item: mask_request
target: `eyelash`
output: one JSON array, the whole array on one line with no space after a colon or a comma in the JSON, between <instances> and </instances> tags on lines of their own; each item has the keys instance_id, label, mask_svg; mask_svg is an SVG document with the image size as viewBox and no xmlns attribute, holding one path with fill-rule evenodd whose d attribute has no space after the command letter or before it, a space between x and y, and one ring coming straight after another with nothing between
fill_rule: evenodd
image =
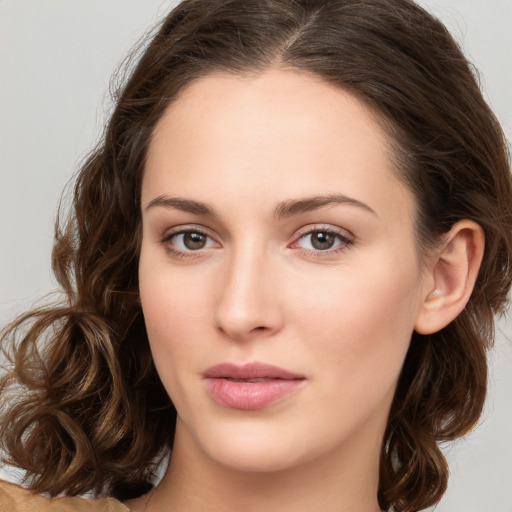
<instances>
[{"instance_id":1,"label":"eyelash","mask_svg":"<svg viewBox=\"0 0 512 512\"><path fill-rule=\"evenodd\" d=\"M339 254L347 249L354 244L354 238L345 235L334 229L323 226L316 226L312 228L308 228L305 232L299 233L298 239L290 245L294 246L307 237L315 233L322 233L332 235L340 244L330 249L323 250L315 249L304 249L299 247L298 250L308 255L312 255L315 257L330 257Z\"/></svg>"},{"instance_id":2,"label":"eyelash","mask_svg":"<svg viewBox=\"0 0 512 512\"><path fill-rule=\"evenodd\" d=\"M298 236L293 243L288 246L292 248L302 240L315 233L325 233L334 237L340 243L333 248L324 250L316 249L306 249L297 247L297 250L308 255L320 258L336 255L344 251L354 244L354 239L347 236L334 229L321 226L316 226L298 234ZM213 237L199 227L191 226L190 227L178 229L167 234L160 241L169 255L176 259L191 259L203 256L202 249L185 251L177 249L172 246L171 242L174 237L185 234L190 233L198 234L203 236L212 241Z\"/></svg>"},{"instance_id":3,"label":"eyelash","mask_svg":"<svg viewBox=\"0 0 512 512\"><path fill-rule=\"evenodd\" d=\"M187 259L197 258L202 256L201 250L194 251L190 250L188 251L184 251L177 249L172 246L171 241L176 236L185 234L190 233L199 234L211 240L214 240L210 235L200 228L195 226L189 226L191 227L181 228L175 231L168 233L162 238L161 243L164 245L166 252L176 259L182 259L189 258Z\"/></svg>"}]
</instances>

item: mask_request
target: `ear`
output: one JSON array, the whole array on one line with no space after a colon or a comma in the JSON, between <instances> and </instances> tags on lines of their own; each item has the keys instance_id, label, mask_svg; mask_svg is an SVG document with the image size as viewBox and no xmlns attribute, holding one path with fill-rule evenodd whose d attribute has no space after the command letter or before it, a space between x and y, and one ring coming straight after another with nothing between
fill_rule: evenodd
<instances>
[{"instance_id":1,"label":"ear","mask_svg":"<svg viewBox=\"0 0 512 512\"><path fill-rule=\"evenodd\" d=\"M474 287L485 249L485 236L483 230L477 223L467 220L462 220L454 225L450 231L444 236L442 246L429 261L425 281L426 285L423 299L416 318L415 329L419 334L431 334L440 330L446 326L462 312L468 302Z\"/></svg>"}]
</instances>

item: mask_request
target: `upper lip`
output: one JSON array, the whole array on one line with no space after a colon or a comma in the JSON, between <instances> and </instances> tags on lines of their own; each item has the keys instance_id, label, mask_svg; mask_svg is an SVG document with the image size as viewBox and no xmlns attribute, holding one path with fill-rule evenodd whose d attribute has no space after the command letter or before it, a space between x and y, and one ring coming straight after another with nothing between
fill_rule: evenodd
<instances>
[{"instance_id":1,"label":"upper lip","mask_svg":"<svg viewBox=\"0 0 512 512\"><path fill-rule=\"evenodd\" d=\"M284 369L274 365L258 362L252 362L244 364L237 364L228 362L215 365L206 370L203 374L205 378L220 378L237 379L241 380L246 379L280 379L291 380L304 379L304 376Z\"/></svg>"}]
</instances>

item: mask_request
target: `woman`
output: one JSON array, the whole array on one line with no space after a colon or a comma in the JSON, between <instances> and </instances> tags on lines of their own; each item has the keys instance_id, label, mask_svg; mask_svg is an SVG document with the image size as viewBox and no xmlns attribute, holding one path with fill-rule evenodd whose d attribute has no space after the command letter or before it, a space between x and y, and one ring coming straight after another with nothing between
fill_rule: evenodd
<instances>
[{"instance_id":1,"label":"woman","mask_svg":"<svg viewBox=\"0 0 512 512\"><path fill-rule=\"evenodd\" d=\"M502 311L512 277L511 181L503 134L479 91L466 61L443 27L417 6L404 0L310 2L192 1L184 2L166 18L121 93L103 142L79 173L70 221L57 232L53 265L69 301L26 314L4 334L4 346L17 335L18 347L10 353L14 371L3 380L4 411L1 437L9 462L27 470L29 489L54 495L107 494L110 501L87 502L72 497L50 503L66 506L142 510L352 510L420 510L438 501L446 488L447 468L436 442L460 437L476 423L484 401L486 377L485 351L492 342L492 314ZM41 505L43 498L4 484L4 499ZM172 457L161 483L148 493L152 472L172 446ZM25 392L11 401L12 389L22 384Z\"/></svg>"}]
</instances>

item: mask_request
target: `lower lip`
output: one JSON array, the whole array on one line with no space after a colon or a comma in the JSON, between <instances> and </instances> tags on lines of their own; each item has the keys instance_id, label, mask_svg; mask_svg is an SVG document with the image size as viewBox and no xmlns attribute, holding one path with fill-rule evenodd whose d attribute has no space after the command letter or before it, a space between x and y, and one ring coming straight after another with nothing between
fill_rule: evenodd
<instances>
[{"instance_id":1,"label":"lower lip","mask_svg":"<svg viewBox=\"0 0 512 512\"><path fill-rule=\"evenodd\" d=\"M220 378L206 378L207 390L213 399L221 405L232 408L246 410L253 410L265 408L297 390L304 383L304 379L274 379L258 382L244 382L236 381Z\"/></svg>"}]
</instances>

